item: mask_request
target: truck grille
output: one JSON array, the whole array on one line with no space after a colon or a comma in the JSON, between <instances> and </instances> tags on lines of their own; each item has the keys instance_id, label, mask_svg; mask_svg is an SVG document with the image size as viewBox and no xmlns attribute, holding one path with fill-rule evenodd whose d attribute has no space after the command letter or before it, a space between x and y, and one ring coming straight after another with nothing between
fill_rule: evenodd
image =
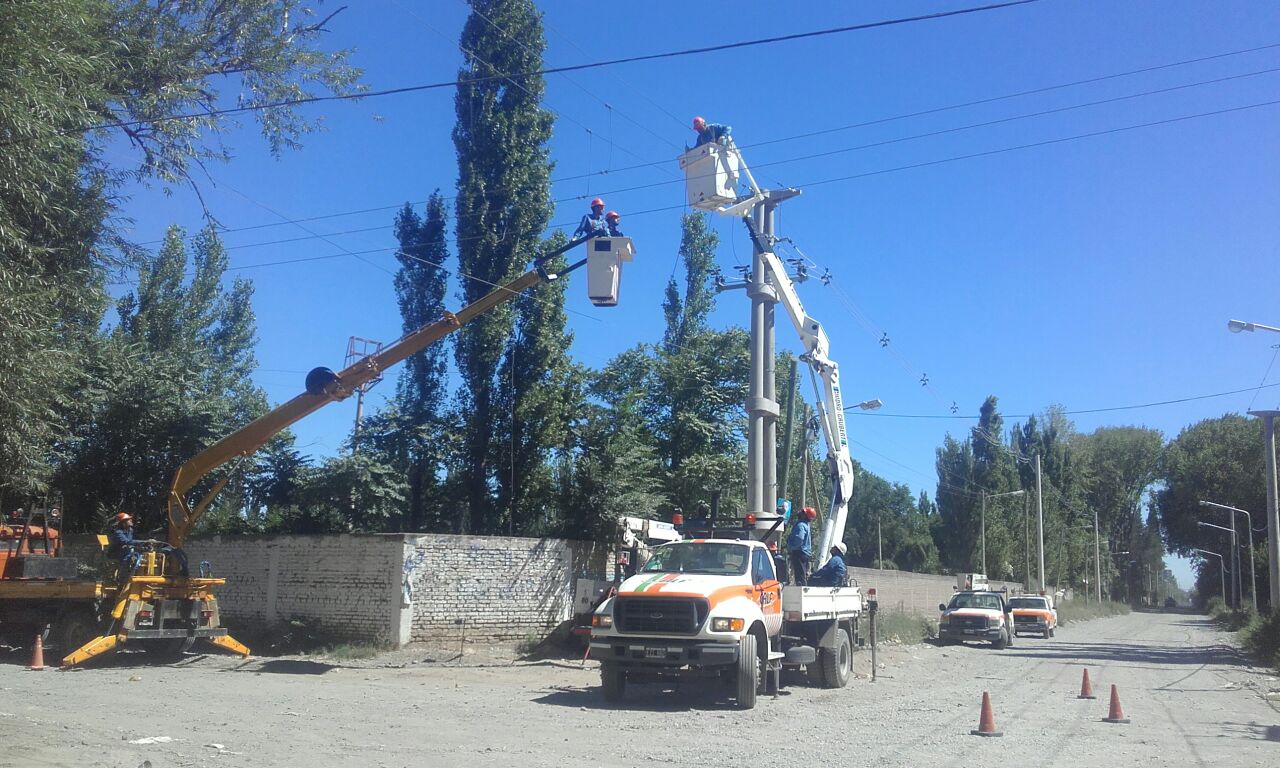
<instances>
[{"instance_id":1,"label":"truck grille","mask_svg":"<svg viewBox=\"0 0 1280 768\"><path fill-rule=\"evenodd\" d=\"M1039 621L1039 617L1032 615L1015 615L1014 618L1016 623L1036 623Z\"/></svg>"},{"instance_id":2,"label":"truck grille","mask_svg":"<svg viewBox=\"0 0 1280 768\"><path fill-rule=\"evenodd\" d=\"M686 634L695 635L706 619L709 611L707 600L687 598L632 597L618 597L614 609L615 626L622 632Z\"/></svg>"},{"instance_id":3,"label":"truck grille","mask_svg":"<svg viewBox=\"0 0 1280 768\"><path fill-rule=\"evenodd\" d=\"M988 626L986 617L982 616L952 616L949 623L956 628L965 629L984 629Z\"/></svg>"}]
</instances>

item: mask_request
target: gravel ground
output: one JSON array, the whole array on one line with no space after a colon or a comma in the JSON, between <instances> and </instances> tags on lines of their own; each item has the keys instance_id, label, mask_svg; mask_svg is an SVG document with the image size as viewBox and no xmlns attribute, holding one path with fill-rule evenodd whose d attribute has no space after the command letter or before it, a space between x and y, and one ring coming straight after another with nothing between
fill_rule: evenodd
<instances>
[{"instance_id":1,"label":"gravel ground","mask_svg":"<svg viewBox=\"0 0 1280 768\"><path fill-rule=\"evenodd\" d=\"M174 665L157 665L140 654L122 654L91 668L72 672L29 672L17 663L0 664L0 724L6 735L0 766L231 766L556 766L855 764L938 767L988 765L1098 766L1280 766L1280 683L1265 670L1250 667L1203 617L1177 614L1134 614L1064 627L1050 640L1023 638L1005 652L982 646L909 646L881 648L878 681L870 682L870 652L856 655L857 678L841 691L789 686L777 700L762 698L754 711L742 712L707 690L631 686L622 707L607 706L600 692L596 664L572 661L510 662L499 652L470 653L459 662L456 649L413 649L357 662L327 663L310 658L238 659L222 656L191 656ZM990 692L1002 738L974 738L982 692ZM1130 725L1103 724L1110 684L1117 684ZM1077 700L1082 668L1088 666L1098 701Z\"/></svg>"}]
</instances>

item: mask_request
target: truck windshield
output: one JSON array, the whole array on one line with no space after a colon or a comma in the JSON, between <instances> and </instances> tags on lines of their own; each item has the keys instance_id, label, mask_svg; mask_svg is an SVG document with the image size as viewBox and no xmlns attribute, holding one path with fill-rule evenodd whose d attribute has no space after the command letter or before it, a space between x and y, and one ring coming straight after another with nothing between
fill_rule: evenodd
<instances>
[{"instance_id":1,"label":"truck windshield","mask_svg":"<svg viewBox=\"0 0 1280 768\"><path fill-rule=\"evenodd\" d=\"M723 575L741 575L746 573L749 556L749 547L740 544L701 542L674 543L659 547L652 552L652 556L643 568L643 572L696 573Z\"/></svg>"},{"instance_id":2,"label":"truck windshield","mask_svg":"<svg viewBox=\"0 0 1280 768\"><path fill-rule=\"evenodd\" d=\"M948 607L950 609L979 609L1000 610L1000 600L996 595L986 594L975 594L961 593L953 596Z\"/></svg>"},{"instance_id":3,"label":"truck windshield","mask_svg":"<svg viewBox=\"0 0 1280 768\"><path fill-rule=\"evenodd\" d=\"M1010 609L1023 609L1048 610L1047 601L1043 598L1012 598L1009 602Z\"/></svg>"}]
</instances>

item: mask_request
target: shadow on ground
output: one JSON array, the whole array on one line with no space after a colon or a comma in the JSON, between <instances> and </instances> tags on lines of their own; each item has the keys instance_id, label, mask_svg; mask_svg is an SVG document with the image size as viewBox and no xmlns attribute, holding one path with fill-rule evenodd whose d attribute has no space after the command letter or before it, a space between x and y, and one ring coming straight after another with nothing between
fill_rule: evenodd
<instances>
[{"instance_id":1,"label":"shadow on ground","mask_svg":"<svg viewBox=\"0 0 1280 768\"><path fill-rule=\"evenodd\" d=\"M533 699L535 703L576 709L657 712L723 711L738 708L730 695L729 686L685 687L667 684L650 683L646 684L628 684L622 701L616 703L606 702L601 687L555 687L543 695ZM784 688L780 693L781 698L791 694Z\"/></svg>"}]
</instances>

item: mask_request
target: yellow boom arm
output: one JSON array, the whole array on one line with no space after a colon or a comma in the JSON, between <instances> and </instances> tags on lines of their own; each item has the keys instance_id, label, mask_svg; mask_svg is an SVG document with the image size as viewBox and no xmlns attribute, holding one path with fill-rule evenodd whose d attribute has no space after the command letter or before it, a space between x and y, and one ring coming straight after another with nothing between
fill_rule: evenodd
<instances>
[{"instance_id":1,"label":"yellow boom arm","mask_svg":"<svg viewBox=\"0 0 1280 768\"><path fill-rule=\"evenodd\" d=\"M367 357L336 374L318 368L308 376L308 390L212 445L178 468L173 477L167 503L169 545L180 548L202 514L230 478L222 477L192 508L186 503L187 494L208 474L236 457L251 455L282 430L329 403L345 399L363 384L375 378L382 372L432 344L491 309L514 298L537 283L550 277L540 267L529 271L507 284L497 287L455 314L451 313L408 334L377 354ZM556 255L582 242L578 239L552 255Z\"/></svg>"}]
</instances>

